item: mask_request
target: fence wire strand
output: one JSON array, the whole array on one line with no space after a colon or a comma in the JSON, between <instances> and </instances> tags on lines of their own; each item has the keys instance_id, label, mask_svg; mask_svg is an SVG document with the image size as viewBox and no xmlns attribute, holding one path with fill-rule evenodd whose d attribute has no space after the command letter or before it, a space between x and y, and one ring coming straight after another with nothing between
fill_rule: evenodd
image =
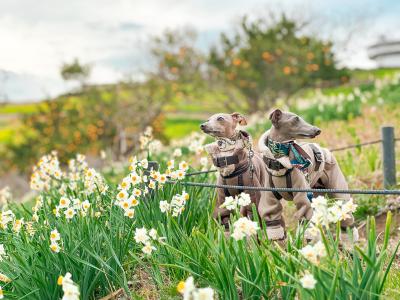
<instances>
[{"instance_id":1,"label":"fence wire strand","mask_svg":"<svg viewBox=\"0 0 400 300\"><path fill-rule=\"evenodd\" d=\"M400 195L400 190L386 190L388 189L380 190L372 190L350 189L315 189L311 188L307 189L297 188L281 188L261 187L251 186L229 185L218 184L206 183L195 182L179 181L174 181L170 180L166 183L173 184L181 184L187 186L194 186L208 188L218 188L231 189L246 190L278 192L303 192L307 193L309 192L316 193L320 193L349 194L355 194L378 195Z\"/></svg>"},{"instance_id":2,"label":"fence wire strand","mask_svg":"<svg viewBox=\"0 0 400 300\"><path fill-rule=\"evenodd\" d=\"M341 147L330 149L329 150L329 151L334 152L346 150L350 149L357 148L369 145L377 144L382 143L382 139L378 139L380 140L375 140L357 144ZM213 173L218 171L215 169L210 169L212 170L197 171L189 173L186 174L187 177L192 176L204 174ZM400 138L395 138L394 141L396 142L400 141Z\"/></svg>"}]
</instances>

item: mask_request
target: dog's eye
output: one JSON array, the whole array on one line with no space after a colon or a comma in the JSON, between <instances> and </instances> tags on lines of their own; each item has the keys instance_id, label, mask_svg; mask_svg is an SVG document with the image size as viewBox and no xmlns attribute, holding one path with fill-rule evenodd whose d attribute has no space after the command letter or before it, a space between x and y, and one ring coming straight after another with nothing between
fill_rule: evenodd
<instances>
[{"instance_id":1,"label":"dog's eye","mask_svg":"<svg viewBox=\"0 0 400 300\"><path fill-rule=\"evenodd\" d=\"M295 122L299 122L300 120L300 119L297 115L294 119Z\"/></svg>"},{"instance_id":2,"label":"dog's eye","mask_svg":"<svg viewBox=\"0 0 400 300\"><path fill-rule=\"evenodd\" d=\"M220 117L217 118L217 121L223 121L224 119L224 118L220 116Z\"/></svg>"}]
</instances>

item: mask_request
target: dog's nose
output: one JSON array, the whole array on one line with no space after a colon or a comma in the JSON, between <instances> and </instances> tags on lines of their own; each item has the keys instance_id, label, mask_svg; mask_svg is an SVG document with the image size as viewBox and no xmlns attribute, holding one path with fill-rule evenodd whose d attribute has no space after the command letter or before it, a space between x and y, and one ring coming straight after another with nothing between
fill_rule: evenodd
<instances>
[{"instance_id":1,"label":"dog's nose","mask_svg":"<svg viewBox=\"0 0 400 300\"><path fill-rule=\"evenodd\" d=\"M201 128L202 130L205 128L205 124L201 124L200 126L200 130Z\"/></svg>"},{"instance_id":2,"label":"dog's nose","mask_svg":"<svg viewBox=\"0 0 400 300\"><path fill-rule=\"evenodd\" d=\"M316 132L315 130L316 135L319 135L321 133L321 129L317 128L316 127Z\"/></svg>"}]
</instances>

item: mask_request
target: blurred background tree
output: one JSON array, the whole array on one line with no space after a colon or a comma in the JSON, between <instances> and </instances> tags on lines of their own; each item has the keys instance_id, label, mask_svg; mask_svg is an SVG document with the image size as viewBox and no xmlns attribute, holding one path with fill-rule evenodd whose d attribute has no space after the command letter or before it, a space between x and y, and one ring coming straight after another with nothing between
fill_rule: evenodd
<instances>
[{"instance_id":1,"label":"blurred background tree","mask_svg":"<svg viewBox=\"0 0 400 300\"><path fill-rule=\"evenodd\" d=\"M96 155L102 150L109 150L115 158L121 159L137 148L139 135L149 125L154 128L153 135L165 143L169 142L165 129L171 124L185 127L189 124L195 129L208 112L221 111L265 112L280 98L286 98L303 88L325 84L333 85L348 77L347 71L338 69L332 49L332 43L305 34L303 29L306 24L291 20L282 15L277 18L255 18L243 17L233 35L223 34L215 48L202 52L196 44L197 36L193 29L169 30L151 40L149 50L155 63L153 70L145 73L142 80L95 86L86 85L91 69L90 65L83 64L77 59L63 65L59 71L65 80L80 82L80 90L42 103L19 121L20 125L14 130L12 139L0 148L0 156L6 157L6 169L13 167L25 172L40 156L56 149L63 163L77 152ZM193 114L188 116L188 110Z\"/></svg>"},{"instance_id":2,"label":"blurred background tree","mask_svg":"<svg viewBox=\"0 0 400 300\"><path fill-rule=\"evenodd\" d=\"M212 48L209 55L209 63L215 67L220 80L237 89L243 94L247 103L248 112L255 112L270 108L278 98L286 98L300 89L305 87L319 84L325 80L337 80L346 76L346 71L337 69L336 62L331 47L331 43L322 41L314 37L302 34L303 24L288 19L283 14L279 19L275 20L260 18L251 21L247 16L243 17L235 34L230 37L226 34L221 35L219 47Z\"/></svg>"},{"instance_id":3,"label":"blurred background tree","mask_svg":"<svg viewBox=\"0 0 400 300\"><path fill-rule=\"evenodd\" d=\"M81 87L85 86L86 82L90 75L91 71L91 66L87 64L81 64L77 58L76 58L70 63L64 63L61 68L60 73L63 79L67 81L75 81L79 83Z\"/></svg>"}]
</instances>

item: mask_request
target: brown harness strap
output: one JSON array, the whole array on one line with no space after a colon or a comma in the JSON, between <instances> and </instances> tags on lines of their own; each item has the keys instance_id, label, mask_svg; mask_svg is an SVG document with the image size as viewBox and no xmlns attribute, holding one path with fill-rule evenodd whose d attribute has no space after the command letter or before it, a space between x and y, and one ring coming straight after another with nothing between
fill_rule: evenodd
<instances>
[{"instance_id":1,"label":"brown harness strap","mask_svg":"<svg viewBox=\"0 0 400 300\"><path fill-rule=\"evenodd\" d=\"M226 176L223 176L221 175L223 183L223 185L227 185L227 183L226 179L228 179L236 177L238 178L238 186L244 186L243 175L248 169L249 171L249 164L247 164L237 169L231 174ZM227 197L232 196L227 188L223 188L225 197ZM245 190L242 189L238 189L239 193L241 193Z\"/></svg>"},{"instance_id":2,"label":"brown harness strap","mask_svg":"<svg viewBox=\"0 0 400 300\"><path fill-rule=\"evenodd\" d=\"M219 168L225 167L229 165L234 165L239 163L239 159L237 155L231 155L233 156L229 156L219 157L213 158L213 164L217 167L221 167Z\"/></svg>"},{"instance_id":3,"label":"brown harness strap","mask_svg":"<svg viewBox=\"0 0 400 300\"><path fill-rule=\"evenodd\" d=\"M223 189L225 197L227 197L231 196L231 195L228 189L226 188ZM222 179L223 177L222 181L223 179L223 185L224 185L228 184L226 182L226 180L223 176Z\"/></svg>"},{"instance_id":4,"label":"brown harness strap","mask_svg":"<svg viewBox=\"0 0 400 300\"><path fill-rule=\"evenodd\" d=\"M312 150L314 154L315 160L316 161L314 170L317 171L319 170L320 166L323 161L323 157L321 151L315 145L311 143L309 145Z\"/></svg>"},{"instance_id":5,"label":"brown harness strap","mask_svg":"<svg viewBox=\"0 0 400 300\"><path fill-rule=\"evenodd\" d=\"M292 183L291 172L287 172L285 175L286 179L286 186L287 188L291 188L293 187ZM293 192L288 192L291 197L293 198Z\"/></svg>"},{"instance_id":6,"label":"brown harness strap","mask_svg":"<svg viewBox=\"0 0 400 300\"><path fill-rule=\"evenodd\" d=\"M282 224L282 222L279 218L279 220L266 221L265 224L268 226L277 226Z\"/></svg>"},{"instance_id":7,"label":"brown harness strap","mask_svg":"<svg viewBox=\"0 0 400 300\"><path fill-rule=\"evenodd\" d=\"M268 172L269 176L269 183L271 188L275 188L275 186L273 182L272 175L270 172ZM283 198L280 194L280 193L276 191L272 191L272 192L276 199L281 200Z\"/></svg>"},{"instance_id":8,"label":"brown harness strap","mask_svg":"<svg viewBox=\"0 0 400 300\"><path fill-rule=\"evenodd\" d=\"M264 163L265 163L268 168L273 170L278 171L285 168L278 160L272 159L264 155L263 158Z\"/></svg>"},{"instance_id":9,"label":"brown harness strap","mask_svg":"<svg viewBox=\"0 0 400 300\"><path fill-rule=\"evenodd\" d=\"M286 186L287 188L291 188L293 187L292 184L291 171L294 169L288 169L284 175L286 180ZM273 176L267 169L267 173L269 174L269 184L271 188L275 188L275 186L273 182ZM276 199L280 200L283 198L281 194L278 192L274 190L270 192L272 192ZM292 192L288 192L291 197L293 197L293 193Z\"/></svg>"}]
</instances>

